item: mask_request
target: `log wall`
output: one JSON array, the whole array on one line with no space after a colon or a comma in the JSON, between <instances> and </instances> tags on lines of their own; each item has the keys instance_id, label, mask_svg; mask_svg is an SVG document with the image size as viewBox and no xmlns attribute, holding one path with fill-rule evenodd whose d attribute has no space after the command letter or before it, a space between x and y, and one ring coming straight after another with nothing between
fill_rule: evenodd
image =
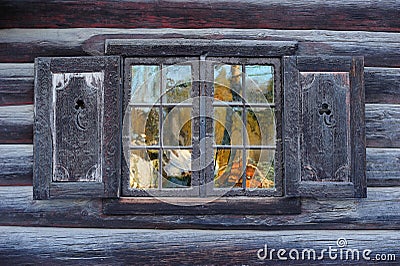
<instances>
[{"instance_id":1,"label":"log wall","mask_svg":"<svg viewBox=\"0 0 400 266\"><path fill-rule=\"evenodd\" d=\"M179 0L159 1L89 1L85 3L78 1L7 1L0 2L0 187L0 225L124 227L170 228L301 229L307 228L318 229L332 228L337 229L400 229L399 218L400 154L400 22L398 16L400 1L324 1L320 0L290 1L245 1L241 0L183 1ZM295 216L220 217L120 216L101 216L101 202L96 200L47 202L31 201L33 153L32 140L33 110L33 60L40 56L80 56L103 55L105 40L126 38L242 39L261 40L298 41L297 55L365 56L366 119L368 198L361 200L326 200L302 199L302 214ZM70 219L65 219L65 213L69 213Z\"/></svg>"}]
</instances>

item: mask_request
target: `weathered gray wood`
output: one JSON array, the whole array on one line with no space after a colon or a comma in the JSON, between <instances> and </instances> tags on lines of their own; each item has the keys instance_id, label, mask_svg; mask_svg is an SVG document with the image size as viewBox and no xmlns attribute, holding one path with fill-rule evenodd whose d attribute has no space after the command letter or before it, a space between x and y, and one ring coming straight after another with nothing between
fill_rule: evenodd
<instances>
[{"instance_id":1,"label":"weathered gray wood","mask_svg":"<svg viewBox=\"0 0 400 266\"><path fill-rule=\"evenodd\" d=\"M207 54L207 56L226 56L265 57L280 57L286 55L293 55L297 49L297 42L281 41L273 41L269 42L257 40L198 40L180 39L177 38L173 39L115 39L105 40L105 51L107 55L140 56L199 56L203 54Z\"/></svg>"},{"instance_id":2,"label":"weathered gray wood","mask_svg":"<svg viewBox=\"0 0 400 266\"><path fill-rule=\"evenodd\" d=\"M367 150L367 163L366 167L368 179L368 186L400 186L400 149L379 149L371 148Z\"/></svg>"},{"instance_id":3,"label":"weathered gray wood","mask_svg":"<svg viewBox=\"0 0 400 266\"><path fill-rule=\"evenodd\" d=\"M363 250L368 249L373 250L368 257L373 258L377 254L394 254L390 262L379 262L379 266L398 263L399 256L398 243L400 239L400 233L389 230L377 230L359 231L343 230L339 232L335 231L302 230L296 231L247 231L241 230L237 231L177 230L171 231L159 230L103 229L19 227L0 226L0 256L2 263L10 265L40 264L49 265L79 264L90 265L120 265L135 264L168 265L246 265L262 264L295 265L327 265L348 263L360 265L372 263L363 259L362 254ZM304 260L297 260L279 261L277 257L277 249L286 249L285 258L291 249L299 250L301 258L303 249L314 249L319 257L322 249L338 249L331 253L337 255L336 259L330 259L327 251L323 260L307 260L307 252ZM348 249L356 249L361 252L359 260L353 260L351 255L347 259L340 259L338 241L339 237L347 242L347 247L342 247L343 253ZM269 256L264 260L260 260L256 254L260 249L264 250L266 244L268 252L275 248L272 260ZM263 256L264 252L259 253Z\"/></svg>"},{"instance_id":4,"label":"weathered gray wood","mask_svg":"<svg viewBox=\"0 0 400 266\"><path fill-rule=\"evenodd\" d=\"M233 229L387 229L400 230L400 188L368 188L368 198L358 199L324 199L302 198L302 214L292 215L234 215L230 214L224 215L119 215L109 216L101 214L102 205L100 199L85 200L59 199L36 201L32 201L32 187L0 187L0 225L49 226L78 227L138 228L161 228L170 229L174 228Z\"/></svg>"},{"instance_id":5,"label":"weathered gray wood","mask_svg":"<svg viewBox=\"0 0 400 266\"><path fill-rule=\"evenodd\" d=\"M33 105L24 105L22 106L0 106L0 144L31 144L33 136Z\"/></svg>"},{"instance_id":6,"label":"weathered gray wood","mask_svg":"<svg viewBox=\"0 0 400 266\"><path fill-rule=\"evenodd\" d=\"M366 103L381 103L396 104L400 104L400 68L366 68L364 77L365 79L366 99Z\"/></svg>"},{"instance_id":7,"label":"weathered gray wood","mask_svg":"<svg viewBox=\"0 0 400 266\"><path fill-rule=\"evenodd\" d=\"M367 147L394 148L400 148L400 105L396 105L386 104L382 105L378 104L370 104L366 106L366 122L367 142Z\"/></svg>"},{"instance_id":8,"label":"weathered gray wood","mask_svg":"<svg viewBox=\"0 0 400 266\"><path fill-rule=\"evenodd\" d=\"M116 56L108 57L37 58L36 60L35 97L34 186L34 199L45 199L59 195L65 197L67 192L72 190L68 186L69 182L56 188L57 193L50 194L52 182L71 181L93 182L93 189L99 197L117 196L119 189L121 147L119 136L121 111L121 87L120 58ZM97 182L104 183L104 193L97 193ZM72 174L72 169L78 171ZM65 188L65 193L59 191Z\"/></svg>"},{"instance_id":9,"label":"weathered gray wood","mask_svg":"<svg viewBox=\"0 0 400 266\"><path fill-rule=\"evenodd\" d=\"M324 0L310 0L298 2L273 0L267 2L259 0L246 1L242 0L233 0L228 2L220 0L204 1L163 1L151 2L142 0L136 1L115 1L105 0L87 3L75 0L66 2L62 1L53 1L49 3L44 3L40 1L28 1L3 1L1 7L1 28L56 28L111 27L134 28L211 28L215 27L234 28L316 29L382 31L399 31L400 28L396 11L400 8L400 4L396 1L386 1L382 2L353 0L345 2L338 0L330 1L328 5ZM153 10L157 10L156 15Z\"/></svg>"},{"instance_id":10,"label":"weathered gray wood","mask_svg":"<svg viewBox=\"0 0 400 266\"><path fill-rule=\"evenodd\" d=\"M33 158L32 149L32 145L0 145L0 186L25 185L32 185Z\"/></svg>"},{"instance_id":11,"label":"weathered gray wood","mask_svg":"<svg viewBox=\"0 0 400 266\"><path fill-rule=\"evenodd\" d=\"M106 39L125 39L134 38L138 39L165 38L204 39L226 39L292 41L299 41L299 55L311 55L315 54L334 55L365 55L365 66L400 67L399 45L400 33L366 32L310 30L301 31L295 30L262 30L208 29L187 30L167 29L59 29L12 29L10 30L0 30L0 35L7 38L0 38L0 62L33 62L35 57L44 56L69 56L104 55L104 44Z\"/></svg>"},{"instance_id":12,"label":"weathered gray wood","mask_svg":"<svg viewBox=\"0 0 400 266\"><path fill-rule=\"evenodd\" d=\"M288 195L298 195L324 197L366 197L365 156L365 133L364 108L363 59L356 57L352 58L346 57L284 57L284 86L285 100L283 137L285 142L285 174Z\"/></svg>"},{"instance_id":13,"label":"weathered gray wood","mask_svg":"<svg viewBox=\"0 0 400 266\"><path fill-rule=\"evenodd\" d=\"M33 87L34 83L33 76L33 64L0 64L0 106L8 105L12 105L33 104Z\"/></svg>"},{"instance_id":14,"label":"weathered gray wood","mask_svg":"<svg viewBox=\"0 0 400 266\"><path fill-rule=\"evenodd\" d=\"M226 197L210 200L206 198L187 198L179 199L169 198L165 199L161 198L148 198L138 197L136 198L125 198L118 200L107 200L103 201L103 213L110 215L122 215L126 214L133 215L233 215L237 214L242 215L264 215L301 214L301 203L299 198L277 197Z\"/></svg>"}]
</instances>

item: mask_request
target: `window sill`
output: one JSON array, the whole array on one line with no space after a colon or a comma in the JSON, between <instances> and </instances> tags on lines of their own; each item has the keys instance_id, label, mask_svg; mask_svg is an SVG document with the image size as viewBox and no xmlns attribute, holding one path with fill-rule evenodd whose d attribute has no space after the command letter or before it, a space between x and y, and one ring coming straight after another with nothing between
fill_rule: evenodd
<instances>
[{"instance_id":1,"label":"window sill","mask_svg":"<svg viewBox=\"0 0 400 266\"><path fill-rule=\"evenodd\" d=\"M107 215L267 215L301 214L301 202L299 197L272 197L268 198L264 197L251 198L243 197L224 197L212 200L211 202L209 198L160 198L142 197L130 198L111 199L107 199L103 201L103 213Z\"/></svg>"}]
</instances>

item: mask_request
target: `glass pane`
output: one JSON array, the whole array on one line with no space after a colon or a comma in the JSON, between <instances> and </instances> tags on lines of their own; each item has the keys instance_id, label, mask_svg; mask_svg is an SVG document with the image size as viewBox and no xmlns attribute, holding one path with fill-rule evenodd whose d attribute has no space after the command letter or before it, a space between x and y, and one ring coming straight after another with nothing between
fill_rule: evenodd
<instances>
[{"instance_id":1,"label":"glass pane","mask_svg":"<svg viewBox=\"0 0 400 266\"><path fill-rule=\"evenodd\" d=\"M130 176L130 180L129 184L130 188L139 189L157 188L158 186L158 150L131 150L130 153L129 166Z\"/></svg>"},{"instance_id":2,"label":"glass pane","mask_svg":"<svg viewBox=\"0 0 400 266\"><path fill-rule=\"evenodd\" d=\"M172 65L163 68L163 87L164 101L168 103L179 103L184 101L190 98L191 94L192 82L192 71L190 65Z\"/></svg>"},{"instance_id":3,"label":"glass pane","mask_svg":"<svg viewBox=\"0 0 400 266\"><path fill-rule=\"evenodd\" d=\"M246 98L247 102L252 103L274 103L274 67L266 65L246 65Z\"/></svg>"},{"instance_id":4,"label":"glass pane","mask_svg":"<svg viewBox=\"0 0 400 266\"><path fill-rule=\"evenodd\" d=\"M131 141L131 145L138 146L142 146L159 145L159 112L158 108L146 108L132 107L131 110L131 122L130 120L131 125L130 130Z\"/></svg>"},{"instance_id":5,"label":"glass pane","mask_svg":"<svg viewBox=\"0 0 400 266\"><path fill-rule=\"evenodd\" d=\"M246 127L248 142L249 145L258 145L275 146L275 135L276 137L274 114L274 109L268 108L263 108L246 108L246 112L247 120Z\"/></svg>"},{"instance_id":6,"label":"glass pane","mask_svg":"<svg viewBox=\"0 0 400 266\"><path fill-rule=\"evenodd\" d=\"M163 145L168 146L190 146L192 139L191 108L170 107L172 108L163 108L163 135L162 133L163 141Z\"/></svg>"},{"instance_id":7,"label":"glass pane","mask_svg":"<svg viewBox=\"0 0 400 266\"><path fill-rule=\"evenodd\" d=\"M223 188L242 187L242 178L244 170L243 167L242 150L236 149L214 149L214 161L215 165L214 172L214 183L216 188Z\"/></svg>"},{"instance_id":8,"label":"glass pane","mask_svg":"<svg viewBox=\"0 0 400 266\"><path fill-rule=\"evenodd\" d=\"M242 120L242 112L243 108L239 107L214 107L214 136L216 145L242 145L243 141L242 129L244 126Z\"/></svg>"},{"instance_id":9,"label":"glass pane","mask_svg":"<svg viewBox=\"0 0 400 266\"><path fill-rule=\"evenodd\" d=\"M163 180L162 184L163 188L174 188L191 187L191 177L192 173L191 166L191 150L179 149L164 149L162 157L162 170Z\"/></svg>"},{"instance_id":10,"label":"glass pane","mask_svg":"<svg viewBox=\"0 0 400 266\"><path fill-rule=\"evenodd\" d=\"M160 67L156 65L134 65L132 67L131 98L131 103L154 103L159 102L160 94Z\"/></svg>"},{"instance_id":11,"label":"glass pane","mask_svg":"<svg viewBox=\"0 0 400 266\"><path fill-rule=\"evenodd\" d=\"M247 153L246 174L246 188L273 188L275 179L274 166L274 162L275 150L255 149L251 149L246 152Z\"/></svg>"},{"instance_id":12,"label":"glass pane","mask_svg":"<svg viewBox=\"0 0 400 266\"><path fill-rule=\"evenodd\" d=\"M232 102L242 102L241 94L242 95L242 65L233 65L219 64L214 66L214 98L221 101Z\"/></svg>"}]
</instances>

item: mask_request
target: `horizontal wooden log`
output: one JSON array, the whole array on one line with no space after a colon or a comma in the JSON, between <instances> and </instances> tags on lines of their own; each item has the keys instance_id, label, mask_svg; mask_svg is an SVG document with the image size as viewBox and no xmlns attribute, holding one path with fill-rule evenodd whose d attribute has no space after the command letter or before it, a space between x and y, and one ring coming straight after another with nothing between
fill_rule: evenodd
<instances>
[{"instance_id":1,"label":"horizontal wooden log","mask_svg":"<svg viewBox=\"0 0 400 266\"><path fill-rule=\"evenodd\" d=\"M32 29L5 29L0 32L6 38L0 39L0 62L33 62L35 57L44 56L69 56L100 55L104 54L105 39L144 39L170 38L193 39L225 39L292 41L299 41L298 55L311 55L318 54L344 56L348 55L355 56L365 56L365 65L371 67L400 67L400 33L364 32L309 30L305 31L289 30L251 30L213 29L201 30L143 29Z\"/></svg>"},{"instance_id":2,"label":"horizontal wooden log","mask_svg":"<svg viewBox=\"0 0 400 266\"><path fill-rule=\"evenodd\" d=\"M400 190L396 188L368 188L368 197L363 199L322 199L302 198L301 213L294 215L242 215L236 214L214 215L102 215L102 204L100 199L83 200L70 200L64 199L32 201L32 187L0 187L0 226L8 225L35 226L87 227L126 228L170 229L179 228L216 229L309 229L383 229L400 230Z\"/></svg>"},{"instance_id":3,"label":"horizontal wooden log","mask_svg":"<svg viewBox=\"0 0 400 266\"><path fill-rule=\"evenodd\" d=\"M384 104L380 105L372 104L366 104L366 131L367 147L396 148L400 148L400 105L392 105ZM33 108L30 104L25 106L6 106L0 107L0 143L16 143L32 143L33 121Z\"/></svg>"},{"instance_id":4,"label":"horizontal wooden log","mask_svg":"<svg viewBox=\"0 0 400 266\"><path fill-rule=\"evenodd\" d=\"M0 144L29 144L33 143L33 105L24 105L20 106L0 106Z\"/></svg>"},{"instance_id":5,"label":"horizontal wooden log","mask_svg":"<svg viewBox=\"0 0 400 266\"><path fill-rule=\"evenodd\" d=\"M27 0L23 1L2 1L0 6L1 28L34 28L109 27L132 28L211 28L215 27L228 28L264 28L287 29L321 29L344 30L385 31L400 31L400 24L398 20L398 12L400 5L399 1L386 1L382 2L353 0L345 2L337 0L327 2L322 0L307 0L299 2L274 0L270 1L253 0L249 2L244 0L180 1L167 0L155 1L140 0L136 1L117 1L105 0L92 2L72 1L55 1L47 2Z\"/></svg>"},{"instance_id":6,"label":"horizontal wooden log","mask_svg":"<svg viewBox=\"0 0 400 266\"><path fill-rule=\"evenodd\" d=\"M33 104L33 89L34 83L33 72L34 68L33 64L9 64L0 64L0 106L11 105L16 105Z\"/></svg>"},{"instance_id":7,"label":"horizontal wooden log","mask_svg":"<svg viewBox=\"0 0 400 266\"><path fill-rule=\"evenodd\" d=\"M394 148L400 148L400 105L391 105L387 104L383 105L377 104L366 104L365 120L366 124L366 129L367 147Z\"/></svg>"},{"instance_id":8,"label":"horizontal wooden log","mask_svg":"<svg viewBox=\"0 0 400 266\"><path fill-rule=\"evenodd\" d=\"M369 148L367 154L367 163L366 167L368 179L368 186L400 186L400 149L381 149Z\"/></svg>"},{"instance_id":9,"label":"horizontal wooden log","mask_svg":"<svg viewBox=\"0 0 400 266\"><path fill-rule=\"evenodd\" d=\"M379 103L396 104L400 104L400 68L365 68L364 80L365 80L366 99L366 103Z\"/></svg>"},{"instance_id":10,"label":"horizontal wooden log","mask_svg":"<svg viewBox=\"0 0 400 266\"><path fill-rule=\"evenodd\" d=\"M33 104L33 88L34 84L33 79L34 64L24 64L0 63L0 106L10 105ZM400 68L373 68L367 67L364 74L365 78L366 103L400 104Z\"/></svg>"},{"instance_id":11,"label":"horizontal wooden log","mask_svg":"<svg viewBox=\"0 0 400 266\"><path fill-rule=\"evenodd\" d=\"M0 186L27 185L32 185L33 167L33 152L32 145L0 145Z\"/></svg>"},{"instance_id":12,"label":"horizontal wooden log","mask_svg":"<svg viewBox=\"0 0 400 266\"><path fill-rule=\"evenodd\" d=\"M164 230L104 229L20 227L6 227L0 227L1 236L0 241L0 257L5 265L20 265L33 264L56 265L72 264L77 265L122 265L131 264L164 265L251 265L259 264L298 265L336 265L351 264L364 265L373 262L382 265L398 263L400 253L397 245L400 240L400 233L388 230L376 230L360 231L344 230L339 232L335 231L302 230L294 231L285 230L281 231L234 231L180 230L168 231ZM313 255L307 253L312 249L316 251L316 257L320 257L322 250L334 249L329 258L329 253L325 252L322 259L313 259ZM299 260L293 260L288 256L291 248L299 252ZM277 254L278 249L284 249L286 254L280 254L289 260L279 260ZM342 239L347 245L340 247L338 239ZM355 252L354 256L346 251L351 249ZM372 250L367 254L363 254L363 250ZM386 261L375 262L378 258ZM276 251L269 256L272 249ZM377 258L377 254L385 254ZM264 254L268 255L262 260ZM343 253L341 258L340 248Z\"/></svg>"}]
</instances>

